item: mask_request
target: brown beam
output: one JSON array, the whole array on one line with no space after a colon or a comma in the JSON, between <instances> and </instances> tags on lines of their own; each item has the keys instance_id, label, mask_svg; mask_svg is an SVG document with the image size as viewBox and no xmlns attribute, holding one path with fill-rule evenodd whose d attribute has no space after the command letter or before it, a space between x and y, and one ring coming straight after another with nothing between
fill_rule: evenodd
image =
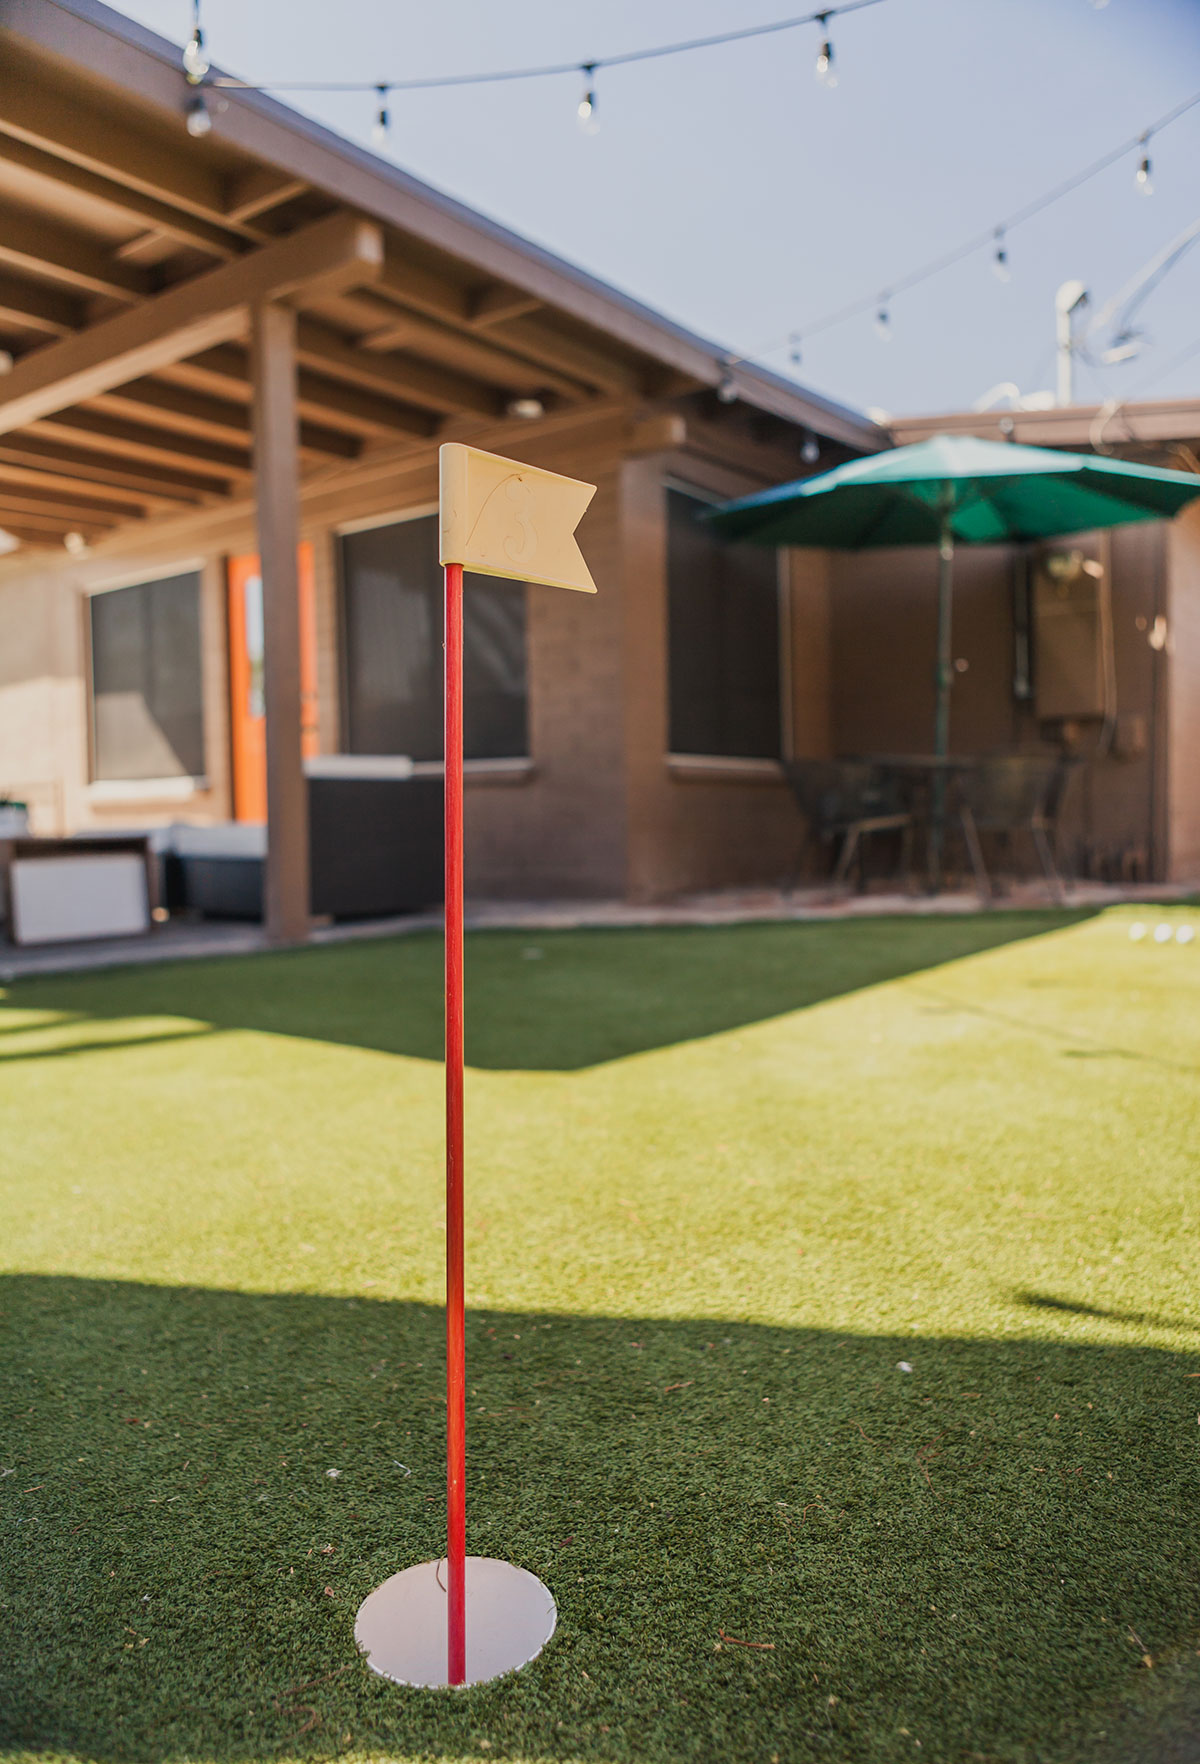
<instances>
[{"instance_id":1,"label":"brown beam","mask_svg":"<svg viewBox=\"0 0 1200 1764\"><path fill-rule=\"evenodd\" d=\"M196 151L182 127L183 85L180 78L179 148L173 148L165 131L152 134L137 127L129 108L100 95L92 100L78 82L53 81L35 59L20 52L19 40L7 31L0 68L0 132L134 189L218 221L223 218L223 178L206 156Z\"/></svg>"},{"instance_id":2,"label":"brown beam","mask_svg":"<svg viewBox=\"0 0 1200 1764\"><path fill-rule=\"evenodd\" d=\"M495 285L482 291L471 303L470 316L472 323L481 327L527 316L540 309L542 302L536 297L521 290L501 285Z\"/></svg>"},{"instance_id":3,"label":"brown beam","mask_svg":"<svg viewBox=\"0 0 1200 1764\"><path fill-rule=\"evenodd\" d=\"M31 143L0 133L0 161L47 178L75 193L94 200L160 234L164 234L181 245L191 246L225 260L234 257L246 248L239 230L221 227L83 167L63 160Z\"/></svg>"},{"instance_id":4,"label":"brown beam","mask_svg":"<svg viewBox=\"0 0 1200 1764\"><path fill-rule=\"evenodd\" d=\"M263 302L252 310L252 339L257 520L263 587L268 842L265 885L265 922L269 940L278 943L305 941L309 933L309 844L306 785L301 746L301 677L297 549L299 534L296 314L275 302Z\"/></svg>"},{"instance_id":5,"label":"brown beam","mask_svg":"<svg viewBox=\"0 0 1200 1764\"><path fill-rule=\"evenodd\" d=\"M11 466L24 470L48 470L89 487L106 486L138 497L149 506L169 507L184 504L198 505L212 499L216 488L210 480L188 471L166 470L150 465L124 461L115 466L105 456L25 434L12 436L0 435L0 469Z\"/></svg>"},{"instance_id":6,"label":"brown beam","mask_svg":"<svg viewBox=\"0 0 1200 1764\"><path fill-rule=\"evenodd\" d=\"M352 215L338 213L232 262L202 273L135 307L24 357L0 385L0 432L18 428L241 333L244 308L258 300L302 295L309 298L370 280L378 271L382 255L381 229Z\"/></svg>"},{"instance_id":7,"label":"brown beam","mask_svg":"<svg viewBox=\"0 0 1200 1764\"><path fill-rule=\"evenodd\" d=\"M38 282L24 281L0 271L0 326L11 325L56 337L68 334L82 327L86 321L86 306L82 298Z\"/></svg>"},{"instance_id":8,"label":"brown beam","mask_svg":"<svg viewBox=\"0 0 1200 1764\"><path fill-rule=\"evenodd\" d=\"M238 174L228 180L224 190L225 211L232 221L247 222L303 193L308 187L304 181L281 174L272 167L258 166L248 172Z\"/></svg>"},{"instance_id":9,"label":"brown beam","mask_svg":"<svg viewBox=\"0 0 1200 1764\"><path fill-rule=\"evenodd\" d=\"M0 460L0 492L33 495L45 500L62 501L94 502L97 509L110 508L122 517L137 518L150 506L167 506L169 498L140 495L111 486L87 482L82 485L86 498L81 495L81 482L71 475L16 465Z\"/></svg>"},{"instance_id":10,"label":"brown beam","mask_svg":"<svg viewBox=\"0 0 1200 1764\"><path fill-rule=\"evenodd\" d=\"M249 446L252 422L247 407L146 379L114 390L88 402L90 407L140 419L171 432ZM358 448L340 429L323 427L318 423L301 424L301 450L341 458L356 458Z\"/></svg>"},{"instance_id":11,"label":"brown beam","mask_svg":"<svg viewBox=\"0 0 1200 1764\"><path fill-rule=\"evenodd\" d=\"M488 333L492 339L535 362L546 365L577 378L596 388L620 394L641 395L644 389L641 375L636 369L617 360L602 349L549 330L535 319L517 319L504 322Z\"/></svg>"},{"instance_id":12,"label":"brown beam","mask_svg":"<svg viewBox=\"0 0 1200 1764\"><path fill-rule=\"evenodd\" d=\"M33 428L36 433L54 439L153 464L177 464L187 471L224 482L248 475L250 470L249 447L238 449L198 439L176 440L169 432L107 417L92 411L76 408L40 420Z\"/></svg>"},{"instance_id":13,"label":"brown beam","mask_svg":"<svg viewBox=\"0 0 1200 1764\"><path fill-rule=\"evenodd\" d=\"M510 392L555 391L567 399L580 400L590 395L590 381L582 375L564 376L546 363L532 364L507 348L491 329L479 333L466 324L460 330L413 314L393 311L393 315L363 336L360 347L372 353L385 353L394 350L419 350L441 363L475 375ZM384 303L373 298L371 303L377 318L383 316Z\"/></svg>"},{"instance_id":14,"label":"brown beam","mask_svg":"<svg viewBox=\"0 0 1200 1764\"><path fill-rule=\"evenodd\" d=\"M145 270L117 262L106 247L48 217L2 203L0 207L0 262L16 271L30 271L90 294L108 295L127 301L147 294L153 286Z\"/></svg>"},{"instance_id":15,"label":"brown beam","mask_svg":"<svg viewBox=\"0 0 1200 1764\"><path fill-rule=\"evenodd\" d=\"M373 374L359 386L321 374L301 370L298 376L298 406L302 417L359 434L399 434L423 437L437 433L437 418L369 388L381 377ZM216 347L186 361L173 364L160 372L163 383L220 394L248 404L251 398L250 369L245 355L233 345Z\"/></svg>"},{"instance_id":16,"label":"brown beam","mask_svg":"<svg viewBox=\"0 0 1200 1764\"><path fill-rule=\"evenodd\" d=\"M8 498L0 494L0 526L4 526L6 515L10 515L29 530L61 535L68 530L88 528L95 532L113 530L121 522L110 515L98 520L94 515L77 515L68 510L61 511L24 504L21 499Z\"/></svg>"},{"instance_id":17,"label":"brown beam","mask_svg":"<svg viewBox=\"0 0 1200 1764\"><path fill-rule=\"evenodd\" d=\"M144 510L136 503L106 503L90 496L80 495L76 490L48 489L7 482L0 467L0 502L5 508L52 514L60 513L73 520L93 520L101 524L119 524L122 520L143 518Z\"/></svg>"},{"instance_id":18,"label":"brown beam","mask_svg":"<svg viewBox=\"0 0 1200 1764\"><path fill-rule=\"evenodd\" d=\"M313 321L302 321L299 328L298 358L306 366L375 390L384 388L411 402L444 414L468 413L494 417L502 411L502 399L496 389L453 370L410 358L398 362L368 353Z\"/></svg>"}]
</instances>

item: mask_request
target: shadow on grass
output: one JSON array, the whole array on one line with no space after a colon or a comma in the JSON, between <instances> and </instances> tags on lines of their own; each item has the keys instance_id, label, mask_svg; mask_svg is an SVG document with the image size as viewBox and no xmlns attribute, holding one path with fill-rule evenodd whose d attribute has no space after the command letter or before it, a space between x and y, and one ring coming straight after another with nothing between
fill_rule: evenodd
<instances>
[{"instance_id":1,"label":"shadow on grass","mask_svg":"<svg viewBox=\"0 0 1200 1764\"><path fill-rule=\"evenodd\" d=\"M467 1060L477 1068L569 1070L729 1030L1081 921L1089 912L1049 911L739 926L558 932L476 932L467 939ZM416 935L285 952L31 979L8 988L8 1004L90 1018L173 1017L347 1044L434 1060L442 1057L442 947L440 935Z\"/></svg>"},{"instance_id":2,"label":"shadow on grass","mask_svg":"<svg viewBox=\"0 0 1200 1764\"><path fill-rule=\"evenodd\" d=\"M542 1659L518 1676L456 1696L402 1690L372 1677L353 1648L353 1614L367 1591L398 1568L442 1551L441 1313L418 1304L166 1288L25 1275L0 1282L5 1334L0 1498L7 1532L0 1738L13 1749L108 1761L247 1760L338 1754L604 1760L1037 1760L1072 1759L1149 1678L1142 1653L1164 1667L1200 1625L1200 1507L1195 1500L1195 1356L1136 1347L846 1336L719 1322L473 1313L469 1318L470 1548L511 1558L545 1578L559 1602L559 1630Z\"/></svg>"}]
</instances>

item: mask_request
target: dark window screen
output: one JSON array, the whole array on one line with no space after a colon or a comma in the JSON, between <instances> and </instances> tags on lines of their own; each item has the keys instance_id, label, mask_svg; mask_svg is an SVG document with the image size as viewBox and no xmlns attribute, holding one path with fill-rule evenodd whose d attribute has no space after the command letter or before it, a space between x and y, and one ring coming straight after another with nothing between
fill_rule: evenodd
<instances>
[{"instance_id":1,"label":"dark window screen","mask_svg":"<svg viewBox=\"0 0 1200 1764\"><path fill-rule=\"evenodd\" d=\"M668 490L670 750L675 753L717 756L779 758L781 749L779 605L776 551L770 548L722 543L699 517L708 505L680 491Z\"/></svg>"},{"instance_id":2,"label":"dark window screen","mask_svg":"<svg viewBox=\"0 0 1200 1764\"><path fill-rule=\"evenodd\" d=\"M437 517L427 517L347 535L341 541L346 645L347 746L352 753L409 755L416 761L442 759L442 573L437 561ZM525 601L525 585L467 574L464 583L464 753L466 758L513 758L528 754Z\"/></svg>"},{"instance_id":3,"label":"dark window screen","mask_svg":"<svg viewBox=\"0 0 1200 1764\"><path fill-rule=\"evenodd\" d=\"M200 640L200 576L194 573L96 594L90 600L95 776L101 780L132 780L204 773L203 701Z\"/></svg>"}]
</instances>

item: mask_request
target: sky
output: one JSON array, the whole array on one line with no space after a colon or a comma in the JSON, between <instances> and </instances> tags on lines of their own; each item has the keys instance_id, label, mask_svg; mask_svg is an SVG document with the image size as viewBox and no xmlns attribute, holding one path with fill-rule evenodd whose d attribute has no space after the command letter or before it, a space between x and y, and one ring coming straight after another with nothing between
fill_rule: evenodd
<instances>
[{"instance_id":1,"label":"sky","mask_svg":"<svg viewBox=\"0 0 1200 1764\"><path fill-rule=\"evenodd\" d=\"M577 74L477 88L394 95L387 155L413 173L711 339L848 405L896 414L968 408L1003 381L1028 394L1053 386L1054 296L1063 281L1082 280L1094 314L1200 215L1200 104L1150 142L1152 196L1136 190L1137 150L1006 237L1009 281L993 274L991 245L920 286L886 299L889 338L878 335L872 309L891 283L1038 198L1200 90L1200 0L885 0L831 22L838 86L829 91L813 75L821 34L817 25L599 73L595 135L584 135L574 115L583 84ZM207 48L220 67L255 81L415 78L593 58L794 15L798 0L381 0L201 0ZM1110 336L1098 334L1078 369L1077 400L1200 395L1200 243L1161 281L1136 318L1145 336L1138 357L1115 367L1097 361ZM362 145L370 145L374 94L308 94L285 99ZM181 44L190 32L191 0L118 0L118 9ZM872 310L806 337L824 315L863 298ZM786 340L800 336L798 366Z\"/></svg>"}]
</instances>

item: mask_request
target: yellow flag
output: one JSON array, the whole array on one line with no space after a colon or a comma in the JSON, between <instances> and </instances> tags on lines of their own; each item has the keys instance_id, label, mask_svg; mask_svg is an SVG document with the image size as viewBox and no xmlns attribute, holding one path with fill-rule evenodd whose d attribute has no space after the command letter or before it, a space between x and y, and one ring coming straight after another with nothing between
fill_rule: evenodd
<instances>
[{"instance_id":1,"label":"yellow flag","mask_svg":"<svg viewBox=\"0 0 1200 1764\"><path fill-rule=\"evenodd\" d=\"M480 573L587 592L597 591L574 536L575 528L596 492L594 486L455 442L440 447L440 563L458 564Z\"/></svg>"}]
</instances>

